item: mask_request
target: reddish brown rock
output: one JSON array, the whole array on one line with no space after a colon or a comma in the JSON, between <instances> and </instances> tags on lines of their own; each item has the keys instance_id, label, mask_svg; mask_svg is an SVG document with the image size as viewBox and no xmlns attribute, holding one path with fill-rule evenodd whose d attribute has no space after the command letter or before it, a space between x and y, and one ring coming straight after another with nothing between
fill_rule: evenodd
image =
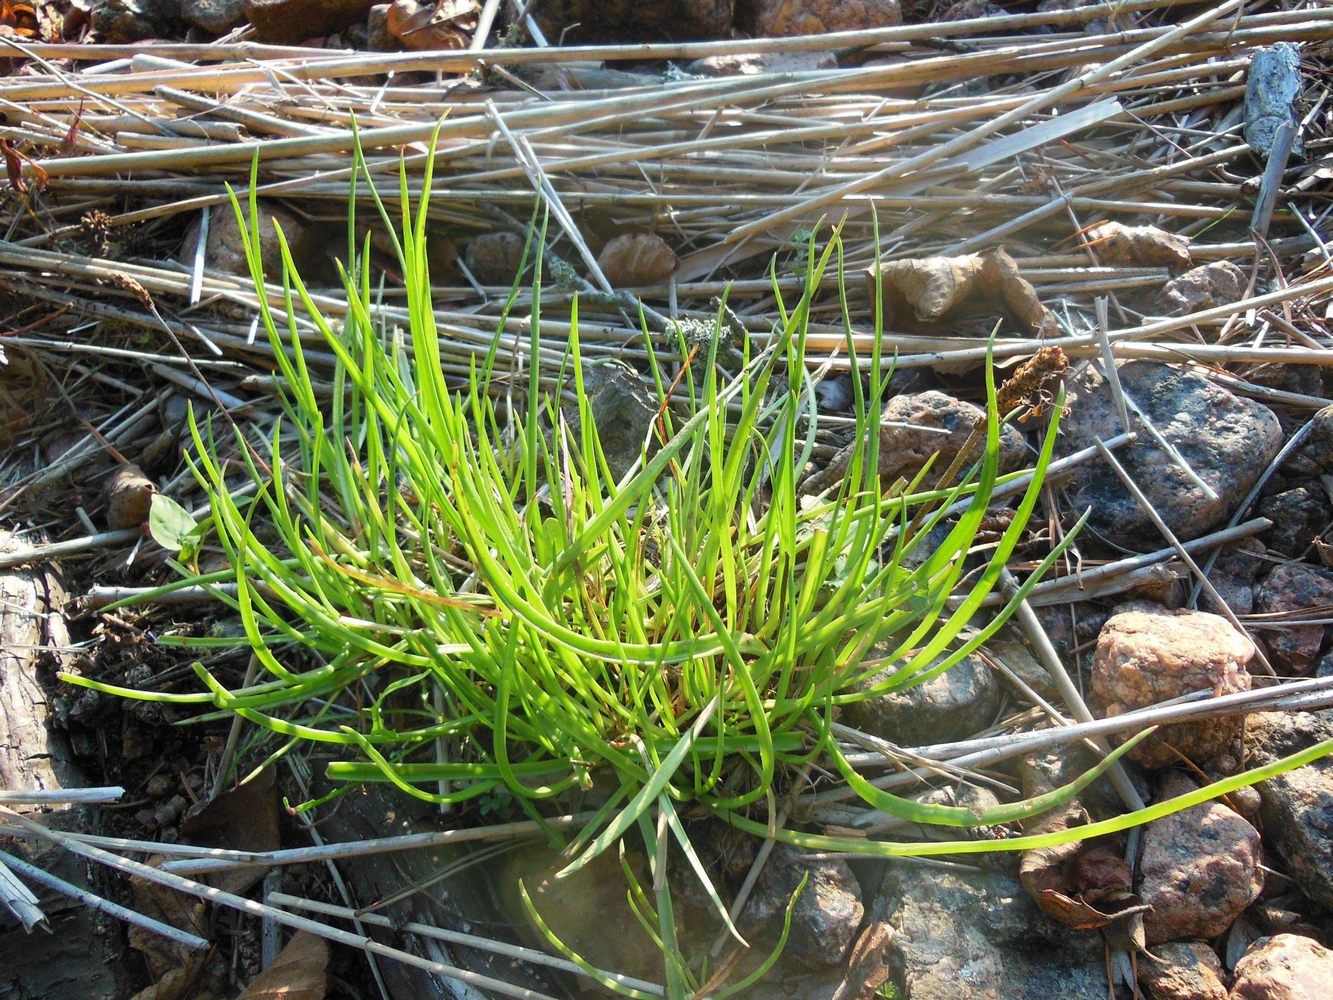
<instances>
[{"instance_id":1,"label":"reddish brown rock","mask_svg":"<svg viewBox=\"0 0 1333 1000\"><path fill-rule=\"evenodd\" d=\"M1288 613L1333 604L1333 570L1302 563L1282 564L1270 574L1261 587L1255 602L1255 611L1261 613ZM1265 640L1273 666L1299 676L1310 672L1319 656L1325 637L1325 627L1317 624L1289 625L1278 622L1276 628L1265 630Z\"/></svg>"},{"instance_id":2,"label":"reddish brown rock","mask_svg":"<svg viewBox=\"0 0 1333 1000\"><path fill-rule=\"evenodd\" d=\"M1258 831L1240 815L1214 800L1150 823L1143 831L1139 896L1152 907L1143 920L1149 944L1189 938L1209 939L1222 934L1263 889L1263 873L1260 865L1260 837ZM1198 787L1183 775L1169 775L1158 798L1166 800Z\"/></svg>"},{"instance_id":3,"label":"reddish brown rock","mask_svg":"<svg viewBox=\"0 0 1333 1000\"><path fill-rule=\"evenodd\" d=\"M1291 934L1280 934L1256 942L1237 964L1235 969L1236 979L1229 1000L1326 1000L1333 992L1333 952L1308 937Z\"/></svg>"},{"instance_id":4,"label":"reddish brown rock","mask_svg":"<svg viewBox=\"0 0 1333 1000\"><path fill-rule=\"evenodd\" d=\"M1139 979L1149 990L1154 1000L1227 1000L1228 991L1225 972L1216 954L1208 944L1200 941L1166 942L1152 949L1161 962L1139 960L1138 967Z\"/></svg>"},{"instance_id":5,"label":"reddish brown rock","mask_svg":"<svg viewBox=\"0 0 1333 1000\"><path fill-rule=\"evenodd\" d=\"M1249 690L1251 681L1245 666L1255 654L1254 643L1222 617L1203 612L1163 610L1159 612L1133 610L1115 615L1107 621L1099 635L1092 670L1093 698L1105 716L1115 716L1201 689L1223 694ZM1180 761L1167 743L1196 763L1205 763L1230 750L1243 734L1243 717L1166 726L1137 746L1130 755L1146 767L1159 768Z\"/></svg>"},{"instance_id":6,"label":"reddish brown rock","mask_svg":"<svg viewBox=\"0 0 1333 1000\"><path fill-rule=\"evenodd\" d=\"M743 10L740 21L746 28L761 36L783 36L861 30L902 24L899 0L752 0L748 10Z\"/></svg>"},{"instance_id":7,"label":"reddish brown rock","mask_svg":"<svg viewBox=\"0 0 1333 1000\"><path fill-rule=\"evenodd\" d=\"M355 22L366 20L372 0L245 0L244 11L255 31L257 39L261 42L291 44L341 31Z\"/></svg>"}]
</instances>

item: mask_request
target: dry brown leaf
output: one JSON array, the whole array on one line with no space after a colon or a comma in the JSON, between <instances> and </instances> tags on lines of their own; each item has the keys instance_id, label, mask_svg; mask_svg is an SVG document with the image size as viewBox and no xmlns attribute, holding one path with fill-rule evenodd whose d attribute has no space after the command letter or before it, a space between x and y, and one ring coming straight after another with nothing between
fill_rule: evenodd
<instances>
[{"instance_id":1,"label":"dry brown leaf","mask_svg":"<svg viewBox=\"0 0 1333 1000\"><path fill-rule=\"evenodd\" d=\"M949 258L931 257L884 262L867 272L868 287L873 295L877 287L882 299L886 326L909 330L932 329L945 319L973 306L983 306L989 302L998 304L1012 322L1028 335L1048 335L1057 332L1054 318L1041 303L1032 285L1022 277L1015 261L1002 247L982 253Z\"/></svg>"},{"instance_id":2,"label":"dry brown leaf","mask_svg":"<svg viewBox=\"0 0 1333 1000\"><path fill-rule=\"evenodd\" d=\"M156 491L155 485L136 464L127 464L117 468L108 481L104 491L107 501L107 524L113 531L142 525L148 518L152 496Z\"/></svg>"},{"instance_id":3,"label":"dry brown leaf","mask_svg":"<svg viewBox=\"0 0 1333 1000\"><path fill-rule=\"evenodd\" d=\"M890 977L890 951L895 935L893 928L885 921L871 921L855 941L847 961L847 972L831 1000L873 1000L878 994L878 990Z\"/></svg>"},{"instance_id":4,"label":"dry brown leaf","mask_svg":"<svg viewBox=\"0 0 1333 1000\"><path fill-rule=\"evenodd\" d=\"M478 8L474 0L439 0L435 3L423 3L418 0L394 0L386 13L386 24L389 32L407 48L415 50L448 50L465 48L470 40L469 31L475 29L478 21Z\"/></svg>"},{"instance_id":5,"label":"dry brown leaf","mask_svg":"<svg viewBox=\"0 0 1333 1000\"><path fill-rule=\"evenodd\" d=\"M285 946L270 966L259 973L237 1000L324 1000L328 987L327 967L329 959L329 949L326 940L301 930Z\"/></svg>"},{"instance_id":6,"label":"dry brown leaf","mask_svg":"<svg viewBox=\"0 0 1333 1000\"><path fill-rule=\"evenodd\" d=\"M279 831L280 803L276 786L275 769L270 767L250 781L213 799L184 820L179 831L184 842L205 846L256 852L272 851L280 846ZM260 867L224 872L210 878L209 882L226 891L242 894L264 874Z\"/></svg>"},{"instance_id":7,"label":"dry brown leaf","mask_svg":"<svg viewBox=\"0 0 1333 1000\"><path fill-rule=\"evenodd\" d=\"M634 287L656 285L667 281L679 265L679 258L663 239L652 233L625 233L615 237L605 245L597 259L598 264L610 283L616 287Z\"/></svg>"},{"instance_id":8,"label":"dry brown leaf","mask_svg":"<svg viewBox=\"0 0 1333 1000\"><path fill-rule=\"evenodd\" d=\"M155 983L136 996L133 1000L173 1000L185 996L204 966L208 954L192 950L144 928L133 926L128 930L128 941L131 947L141 952ZM137 876L131 876L130 886L134 910L175 928L200 936L207 936L208 928L206 904L200 900ZM145 862L156 868L166 858L154 855Z\"/></svg>"},{"instance_id":9,"label":"dry brown leaf","mask_svg":"<svg viewBox=\"0 0 1333 1000\"><path fill-rule=\"evenodd\" d=\"M1091 247L1103 263L1144 267L1163 266L1175 271L1189 269L1191 262L1188 238L1151 226L1131 227L1112 221L1095 226L1083 234L1085 244Z\"/></svg>"}]
</instances>

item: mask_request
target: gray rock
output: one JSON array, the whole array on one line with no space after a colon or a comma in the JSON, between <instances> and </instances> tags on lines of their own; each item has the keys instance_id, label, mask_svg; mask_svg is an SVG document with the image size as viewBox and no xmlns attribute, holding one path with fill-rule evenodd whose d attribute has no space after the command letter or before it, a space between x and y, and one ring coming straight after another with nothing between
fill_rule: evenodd
<instances>
[{"instance_id":1,"label":"gray rock","mask_svg":"<svg viewBox=\"0 0 1333 1000\"><path fill-rule=\"evenodd\" d=\"M91 18L93 27L106 43L126 43L148 38L168 36L180 29L180 0L106 0L93 10Z\"/></svg>"},{"instance_id":2,"label":"gray rock","mask_svg":"<svg viewBox=\"0 0 1333 1000\"><path fill-rule=\"evenodd\" d=\"M1029 644L1016 629L1007 626L986 642L985 648L992 658L1001 663L1032 690L1048 700L1057 696L1058 692L1050 673L1032 651Z\"/></svg>"},{"instance_id":3,"label":"gray rock","mask_svg":"<svg viewBox=\"0 0 1333 1000\"><path fill-rule=\"evenodd\" d=\"M1193 372L1153 362L1129 362L1118 367L1122 387L1218 497L1210 498L1145 434L1134 444L1116 450L1117 458L1168 525L1183 541L1198 537L1223 522L1282 446L1282 433L1277 417L1263 405L1236 395ZM1074 509L1092 508L1092 526L1111 541L1130 547L1143 547L1145 539L1158 540L1156 529L1111 468L1104 463L1084 465L1085 472L1072 483L1069 493ZM1072 387L1077 396L1062 424L1060 450L1066 454L1092 445L1094 436L1105 440L1123 431L1110 391L1100 373L1088 366L1072 380Z\"/></svg>"},{"instance_id":4,"label":"gray rock","mask_svg":"<svg viewBox=\"0 0 1333 1000\"><path fill-rule=\"evenodd\" d=\"M847 863L839 859L813 860L798 848L780 844L772 852L762 870L745 913L747 919L759 924L766 924L780 917L804 876L809 876L793 911L787 953L809 965L821 968L841 962L865 914L859 885Z\"/></svg>"},{"instance_id":5,"label":"gray rock","mask_svg":"<svg viewBox=\"0 0 1333 1000\"><path fill-rule=\"evenodd\" d=\"M244 21L243 0L181 0L180 11L182 19L189 24L216 35L224 34Z\"/></svg>"},{"instance_id":6,"label":"gray rock","mask_svg":"<svg viewBox=\"0 0 1333 1000\"><path fill-rule=\"evenodd\" d=\"M1105 716L1117 716L1199 690L1211 690L1220 695L1248 691L1252 682L1246 666L1256 652L1254 643L1221 616L1186 610L1162 612L1132 611L1117 614L1108 620L1099 635L1092 669L1092 689L1095 702ZM1238 747L1244 728L1243 716L1166 726L1130 751L1131 758L1149 768L1162 768L1180 760L1176 751L1201 764Z\"/></svg>"},{"instance_id":7,"label":"gray rock","mask_svg":"<svg viewBox=\"0 0 1333 1000\"><path fill-rule=\"evenodd\" d=\"M889 869L882 890L898 904L889 921L895 931L895 965L901 969L901 982L911 1000L1026 1000L1103 1000L1107 996L1102 939L1098 934L1074 932L1041 913L1015 877L1002 873L957 873L895 866Z\"/></svg>"},{"instance_id":8,"label":"gray rock","mask_svg":"<svg viewBox=\"0 0 1333 1000\"><path fill-rule=\"evenodd\" d=\"M1240 301L1245 284L1245 275L1238 266L1229 261L1218 261L1193 268L1174 278L1160 290L1155 307L1167 316L1184 315Z\"/></svg>"},{"instance_id":9,"label":"gray rock","mask_svg":"<svg viewBox=\"0 0 1333 1000\"><path fill-rule=\"evenodd\" d=\"M1215 589L1234 614L1243 615L1251 613L1253 609L1257 577L1269 564L1261 558L1267 550L1263 543L1253 538L1246 538L1222 550L1208 578ZM1215 606L1210 594L1200 593L1200 609L1220 614L1221 609Z\"/></svg>"},{"instance_id":10,"label":"gray rock","mask_svg":"<svg viewBox=\"0 0 1333 1000\"><path fill-rule=\"evenodd\" d=\"M1263 887L1259 832L1246 820L1219 802L1211 801L1149 823L1143 830L1139 896L1154 908L1144 916L1144 926L1149 944L1189 938L1213 938L1223 933L1246 907L1255 900ZM1168 774L1158 799L1168 799L1199 787L1181 774Z\"/></svg>"},{"instance_id":11,"label":"gray rock","mask_svg":"<svg viewBox=\"0 0 1333 1000\"><path fill-rule=\"evenodd\" d=\"M1280 934L1273 937L1258 939L1236 965L1236 979L1229 1000L1327 1000L1333 980L1333 952L1308 937L1292 934Z\"/></svg>"},{"instance_id":12,"label":"gray rock","mask_svg":"<svg viewBox=\"0 0 1333 1000\"><path fill-rule=\"evenodd\" d=\"M584 386L591 403L591 414L598 433L598 439L609 468L617 482L625 476L640 458L646 443L650 454L654 449L648 435L658 411L641 378L632 368L618 361L609 360L586 364L584 375ZM577 436L580 423L576 408L566 407L566 419Z\"/></svg>"},{"instance_id":13,"label":"gray rock","mask_svg":"<svg viewBox=\"0 0 1333 1000\"><path fill-rule=\"evenodd\" d=\"M1297 612L1333 603L1333 570L1302 563L1285 563L1270 573L1260 589L1255 602L1255 611L1261 613ZM1264 631L1264 637L1270 659L1275 666L1293 674L1302 675L1311 672L1326 638L1326 626L1315 624L1298 625L1287 624L1280 628Z\"/></svg>"},{"instance_id":14,"label":"gray rock","mask_svg":"<svg viewBox=\"0 0 1333 1000\"><path fill-rule=\"evenodd\" d=\"M1261 815L1269 843L1285 861L1285 870L1292 873L1302 893L1327 909L1333 910L1333 758L1327 757L1259 784ZM1333 709L1316 714L1268 714L1252 717L1248 731L1252 765L1261 766L1307 748L1322 740L1333 739Z\"/></svg>"},{"instance_id":15,"label":"gray rock","mask_svg":"<svg viewBox=\"0 0 1333 1000\"><path fill-rule=\"evenodd\" d=\"M932 744L969 736L992 722L1000 702L999 686L990 669L980 657L972 654L938 676L919 685L846 705L842 712L847 724L883 739L905 746ZM891 671L885 671L870 680L872 685L888 676Z\"/></svg>"},{"instance_id":16,"label":"gray rock","mask_svg":"<svg viewBox=\"0 0 1333 1000\"><path fill-rule=\"evenodd\" d=\"M1273 521L1273 525L1263 536L1271 549L1294 558L1301 558L1311 545L1314 539L1320 536L1333 520L1333 506L1321 485L1311 484L1293 488L1263 499L1258 505L1256 513Z\"/></svg>"},{"instance_id":17,"label":"gray rock","mask_svg":"<svg viewBox=\"0 0 1333 1000\"><path fill-rule=\"evenodd\" d=\"M1318 411L1312 419L1312 426L1304 442L1283 465L1283 473L1301 477L1313 477L1324 474L1333 466L1333 405Z\"/></svg>"},{"instance_id":18,"label":"gray rock","mask_svg":"<svg viewBox=\"0 0 1333 1000\"><path fill-rule=\"evenodd\" d=\"M1142 959L1138 962L1139 979L1149 990L1154 1000L1227 1000L1226 974L1216 954L1208 944L1200 941L1165 942L1152 950L1161 962Z\"/></svg>"},{"instance_id":19,"label":"gray rock","mask_svg":"<svg viewBox=\"0 0 1333 1000\"><path fill-rule=\"evenodd\" d=\"M921 393L898 395L889 400L883 411L880 435L880 470L882 479L901 475L910 479L932 456L936 456L926 483L935 482L962 449L985 414L981 407L935 390L929 390ZM1011 425L1004 425L1000 442L1000 465L1002 472L1018 468L1029 455L1021 433ZM983 440L974 442L970 458L973 463L980 459Z\"/></svg>"}]
</instances>

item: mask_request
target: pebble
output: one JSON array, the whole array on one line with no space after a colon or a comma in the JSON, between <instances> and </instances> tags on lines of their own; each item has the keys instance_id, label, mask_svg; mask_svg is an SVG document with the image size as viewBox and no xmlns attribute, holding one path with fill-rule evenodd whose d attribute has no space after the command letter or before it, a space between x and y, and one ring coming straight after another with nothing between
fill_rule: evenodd
<instances>
[{"instance_id":1,"label":"pebble","mask_svg":"<svg viewBox=\"0 0 1333 1000\"><path fill-rule=\"evenodd\" d=\"M1218 801L1210 801L1149 823L1142 832L1139 896L1154 908L1143 917L1148 944L1191 938L1213 938L1223 933L1243 910L1257 898L1264 884L1260 860L1260 834L1250 823ZM1189 778L1169 773L1160 788L1159 801L1189 792L1197 787Z\"/></svg>"},{"instance_id":2,"label":"pebble","mask_svg":"<svg viewBox=\"0 0 1333 1000\"><path fill-rule=\"evenodd\" d=\"M1256 942L1238 962L1235 969L1235 982L1228 1000L1327 1000L1333 991L1333 952L1308 937L1292 934L1279 934Z\"/></svg>"},{"instance_id":3,"label":"pebble","mask_svg":"<svg viewBox=\"0 0 1333 1000\"><path fill-rule=\"evenodd\" d=\"M986 415L980 407L936 390L929 390L921 393L896 395L885 406L882 416L880 451L881 477L902 476L909 479L938 451L927 482L936 481L967 442L978 422ZM1028 452L1021 433L1010 425L1005 425L1001 435L1000 467L1003 472L1017 469L1027 458ZM973 460L979 457L985 437L973 443Z\"/></svg>"},{"instance_id":4,"label":"pebble","mask_svg":"<svg viewBox=\"0 0 1333 1000\"><path fill-rule=\"evenodd\" d=\"M992 722L1000 704L999 686L991 670L980 657L971 654L943 673L921 684L846 705L843 710L843 719L849 725L867 733L903 746L915 746L943 742L972 735ZM870 680L871 685L885 679L892 670L886 670Z\"/></svg>"},{"instance_id":5,"label":"pebble","mask_svg":"<svg viewBox=\"0 0 1333 1000\"><path fill-rule=\"evenodd\" d=\"M1254 643L1220 616L1204 612L1163 609L1159 612L1127 611L1109 618L1099 636L1093 661L1092 686L1094 700L1104 716L1112 717L1202 689L1224 694L1248 691L1252 682L1246 666L1256 652ZM1149 768L1161 768L1180 761L1168 744L1199 765L1233 749L1243 736L1244 720L1239 716L1165 726L1131 751L1131 758Z\"/></svg>"},{"instance_id":6,"label":"pebble","mask_svg":"<svg viewBox=\"0 0 1333 1000\"><path fill-rule=\"evenodd\" d=\"M1144 434L1137 443L1116 449L1116 457L1170 528L1182 540L1194 539L1223 523L1282 446L1282 427L1273 412L1258 402L1240 397L1194 372L1155 362L1129 362L1118 367L1121 386L1217 496L1210 497L1194 483L1173 459ZM1073 509L1092 508L1091 526L1113 542L1137 550L1161 544L1157 530L1111 468L1101 462L1085 464L1067 492ZM1060 450L1064 455L1092 445L1094 436L1106 440L1122 432L1115 405L1102 375L1088 366L1070 382L1076 396L1061 426Z\"/></svg>"},{"instance_id":7,"label":"pebble","mask_svg":"<svg viewBox=\"0 0 1333 1000\"><path fill-rule=\"evenodd\" d=\"M1263 582L1255 601L1255 611L1259 613L1297 612L1333 603L1333 570L1302 563L1293 563L1279 565ZM1265 630L1264 636L1270 660L1276 669L1290 674L1303 675L1310 673L1318 658L1326 636L1326 626L1315 624L1283 624L1278 628Z\"/></svg>"}]
</instances>

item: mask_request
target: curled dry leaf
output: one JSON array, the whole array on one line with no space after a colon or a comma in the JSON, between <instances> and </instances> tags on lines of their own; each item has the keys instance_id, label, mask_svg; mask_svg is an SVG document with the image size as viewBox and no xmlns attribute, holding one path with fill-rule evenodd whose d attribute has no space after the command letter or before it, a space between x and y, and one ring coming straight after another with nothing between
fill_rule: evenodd
<instances>
[{"instance_id":1,"label":"curled dry leaf","mask_svg":"<svg viewBox=\"0 0 1333 1000\"><path fill-rule=\"evenodd\" d=\"M107 522L109 527L114 530L136 527L148 520L153 495L156 491L155 485L136 464L127 464L116 469L108 481L104 491L107 502Z\"/></svg>"},{"instance_id":2,"label":"curled dry leaf","mask_svg":"<svg viewBox=\"0 0 1333 1000\"><path fill-rule=\"evenodd\" d=\"M1012 322L1028 335L1051 335L1057 330L1053 315L1042 305L1032 285L1022 277L1015 261L1002 247L981 253L949 258L931 257L884 262L867 272L868 285L873 295L877 287L882 299L886 326L904 329L932 329L942 321L971 307L997 303Z\"/></svg>"},{"instance_id":3,"label":"curled dry leaf","mask_svg":"<svg viewBox=\"0 0 1333 1000\"><path fill-rule=\"evenodd\" d=\"M135 995L131 1000L174 1000L195 995L191 988L203 970L207 957L207 953L191 951L145 928L133 925L128 932L128 941L131 947L140 952L154 981L152 985ZM209 937L209 923L205 902L136 875L129 879L133 908L143 914L175 928L204 937ZM147 864L157 868L166 858L159 855L147 859Z\"/></svg>"},{"instance_id":4,"label":"curled dry leaf","mask_svg":"<svg viewBox=\"0 0 1333 1000\"><path fill-rule=\"evenodd\" d=\"M323 1000L328 990L327 966L329 959L329 950L326 940L304 931L295 934L269 967L260 972L237 1000Z\"/></svg>"},{"instance_id":5,"label":"curled dry leaf","mask_svg":"<svg viewBox=\"0 0 1333 1000\"><path fill-rule=\"evenodd\" d=\"M1189 238L1151 226L1130 227L1112 220L1093 227L1082 235L1086 245L1093 248L1100 259L1107 264L1146 267L1163 266L1175 271L1187 270L1191 265Z\"/></svg>"},{"instance_id":6,"label":"curled dry leaf","mask_svg":"<svg viewBox=\"0 0 1333 1000\"><path fill-rule=\"evenodd\" d=\"M626 233L617 236L607 243L597 258L598 264L612 285L618 287L632 287L654 285L667 281L679 265L679 258L663 239L652 233Z\"/></svg>"},{"instance_id":7,"label":"curled dry leaf","mask_svg":"<svg viewBox=\"0 0 1333 1000\"><path fill-rule=\"evenodd\" d=\"M181 825L181 835L184 842L202 846L260 852L272 851L279 847L280 800L276 784L276 770L270 766L249 781L207 802L189 815ZM228 892L243 893L263 876L263 869L255 868L227 871L208 877L211 883Z\"/></svg>"},{"instance_id":8,"label":"curled dry leaf","mask_svg":"<svg viewBox=\"0 0 1333 1000\"><path fill-rule=\"evenodd\" d=\"M388 31L408 49L419 50L445 50L466 48L470 40L469 33L476 28L478 21L478 7L474 0L440 0L424 3L419 0L394 0L387 11L386 20Z\"/></svg>"},{"instance_id":9,"label":"curled dry leaf","mask_svg":"<svg viewBox=\"0 0 1333 1000\"><path fill-rule=\"evenodd\" d=\"M515 234L503 231L482 234L471 240L467 246L464 261L468 270L478 282L488 285L509 284L513 281L523 256L525 241Z\"/></svg>"}]
</instances>

